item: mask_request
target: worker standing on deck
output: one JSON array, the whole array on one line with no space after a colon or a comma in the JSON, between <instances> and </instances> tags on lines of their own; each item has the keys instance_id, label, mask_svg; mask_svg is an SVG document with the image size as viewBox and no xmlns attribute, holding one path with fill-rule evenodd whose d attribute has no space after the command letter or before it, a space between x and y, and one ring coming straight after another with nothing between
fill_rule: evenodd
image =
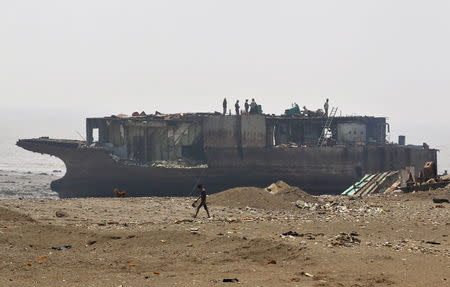
<instances>
[{"instance_id":1,"label":"worker standing on deck","mask_svg":"<svg viewBox=\"0 0 450 287\"><path fill-rule=\"evenodd\" d=\"M303 114L305 117L309 117L309 113L310 111L305 107L307 106L303 106Z\"/></svg>"},{"instance_id":2,"label":"worker standing on deck","mask_svg":"<svg viewBox=\"0 0 450 287\"><path fill-rule=\"evenodd\" d=\"M226 98L224 98L223 103L223 115L226 115L227 107L227 102Z\"/></svg>"},{"instance_id":3,"label":"worker standing on deck","mask_svg":"<svg viewBox=\"0 0 450 287\"><path fill-rule=\"evenodd\" d=\"M325 117L328 117L329 103L329 99L327 98L325 103L324 106Z\"/></svg>"},{"instance_id":4,"label":"worker standing on deck","mask_svg":"<svg viewBox=\"0 0 450 287\"><path fill-rule=\"evenodd\" d=\"M254 98L253 97L250 105L250 114L257 114L257 104Z\"/></svg>"},{"instance_id":5,"label":"worker standing on deck","mask_svg":"<svg viewBox=\"0 0 450 287\"><path fill-rule=\"evenodd\" d=\"M249 108L250 106L248 102L248 100L247 98L244 105L245 109L245 114L248 114L249 112Z\"/></svg>"},{"instance_id":6,"label":"worker standing on deck","mask_svg":"<svg viewBox=\"0 0 450 287\"><path fill-rule=\"evenodd\" d=\"M206 200L206 189L200 184L198 184L197 187L197 191L199 192L199 196L195 202L193 204L194 208L199 199L201 200L199 205L197 207L196 212L194 216L195 219L201 207L203 206L207 213L208 218L210 218L210 214L207 207Z\"/></svg>"},{"instance_id":7,"label":"worker standing on deck","mask_svg":"<svg viewBox=\"0 0 450 287\"><path fill-rule=\"evenodd\" d=\"M235 104L235 109L236 115L239 115L240 113L240 109L239 100L237 100Z\"/></svg>"}]
</instances>

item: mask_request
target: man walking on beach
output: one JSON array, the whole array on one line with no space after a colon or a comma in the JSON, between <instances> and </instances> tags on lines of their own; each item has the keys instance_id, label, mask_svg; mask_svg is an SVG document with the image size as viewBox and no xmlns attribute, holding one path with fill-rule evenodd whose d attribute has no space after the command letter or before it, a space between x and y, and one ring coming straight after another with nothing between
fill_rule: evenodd
<instances>
[{"instance_id":1,"label":"man walking on beach","mask_svg":"<svg viewBox=\"0 0 450 287\"><path fill-rule=\"evenodd\" d=\"M235 109L236 115L239 115L240 113L240 109L239 100L237 100L235 104Z\"/></svg>"},{"instance_id":2,"label":"man walking on beach","mask_svg":"<svg viewBox=\"0 0 450 287\"><path fill-rule=\"evenodd\" d=\"M207 213L208 218L210 218L210 214L207 207L206 200L206 189L200 184L198 185L197 186L197 191L198 191L200 195L197 199L193 204L194 207L196 203L197 203L200 198L201 200L201 201L199 205L197 207L196 212L194 216L194 218L196 218L201 207L203 206Z\"/></svg>"}]
</instances>

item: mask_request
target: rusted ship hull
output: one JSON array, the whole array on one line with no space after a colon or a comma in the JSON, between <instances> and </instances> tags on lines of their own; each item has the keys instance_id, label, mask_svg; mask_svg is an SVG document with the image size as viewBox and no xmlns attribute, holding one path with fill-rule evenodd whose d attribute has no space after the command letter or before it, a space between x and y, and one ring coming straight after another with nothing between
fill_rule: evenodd
<instances>
[{"instance_id":1,"label":"rusted ship hull","mask_svg":"<svg viewBox=\"0 0 450 287\"><path fill-rule=\"evenodd\" d=\"M428 149L414 149L403 146L329 147L285 148L245 148L241 150L221 148L210 148L205 150L206 159L208 164L208 168L172 168L129 165L114 160L104 148L87 147L80 141L41 139L27 139L16 142L18 146L31 151L56 156L64 162L67 170L64 177L51 183L51 188L62 197L106 197L113 196L113 188L125 189L128 196L190 196L195 185L199 182L205 185L211 193L238 186L266 186L277 180L282 180L299 187L313 194L321 194L325 193L336 194L341 192L364 174L398 169L410 165L419 170L426 161L436 161L436 150Z\"/></svg>"}]
</instances>

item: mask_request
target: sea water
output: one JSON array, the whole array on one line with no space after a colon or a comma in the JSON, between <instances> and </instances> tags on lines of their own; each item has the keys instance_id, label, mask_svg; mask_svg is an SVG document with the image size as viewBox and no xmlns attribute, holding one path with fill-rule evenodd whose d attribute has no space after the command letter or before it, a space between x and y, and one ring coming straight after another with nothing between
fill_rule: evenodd
<instances>
[{"instance_id":1,"label":"sea water","mask_svg":"<svg viewBox=\"0 0 450 287\"><path fill-rule=\"evenodd\" d=\"M0 199L9 198L37 199L40 198L57 198L57 193L50 190L50 183L55 180L64 176L66 170L63 162L58 158L43 154L35 153L16 146L17 139L35 138L46 136L53 138L80 139L79 134L84 134L84 118L88 116L81 111L74 111L70 109L46 109L2 108L0 105Z\"/></svg>"},{"instance_id":2,"label":"sea water","mask_svg":"<svg viewBox=\"0 0 450 287\"><path fill-rule=\"evenodd\" d=\"M2 137L0 140L0 199L14 199L18 198L27 199L52 198L57 198L58 194L50 190L50 182L65 175L65 165L60 159L47 155L43 155L25 150L15 145L17 139L13 137Z\"/></svg>"},{"instance_id":3,"label":"sea water","mask_svg":"<svg viewBox=\"0 0 450 287\"><path fill-rule=\"evenodd\" d=\"M16 145L17 138L14 137L0 138L0 170L5 171L23 172L28 173L28 172L35 173L52 173L54 170L59 172L65 171L65 165L60 159L52 156L31 152Z\"/></svg>"}]
</instances>

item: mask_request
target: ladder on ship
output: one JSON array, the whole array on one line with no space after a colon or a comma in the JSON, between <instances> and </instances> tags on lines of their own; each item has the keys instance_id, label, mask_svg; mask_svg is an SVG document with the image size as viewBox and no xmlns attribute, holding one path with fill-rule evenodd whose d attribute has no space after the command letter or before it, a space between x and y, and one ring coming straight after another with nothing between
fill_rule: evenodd
<instances>
[{"instance_id":1,"label":"ladder on ship","mask_svg":"<svg viewBox=\"0 0 450 287\"><path fill-rule=\"evenodd\" d=\"M332 109L330 113L327 118L322 130L322 132L319 138L318 142L318 146L322 146L325 144L328 137L331 136L331 125L338 109L337 107L332 107Z\"/></svg>"}]
</instances>

